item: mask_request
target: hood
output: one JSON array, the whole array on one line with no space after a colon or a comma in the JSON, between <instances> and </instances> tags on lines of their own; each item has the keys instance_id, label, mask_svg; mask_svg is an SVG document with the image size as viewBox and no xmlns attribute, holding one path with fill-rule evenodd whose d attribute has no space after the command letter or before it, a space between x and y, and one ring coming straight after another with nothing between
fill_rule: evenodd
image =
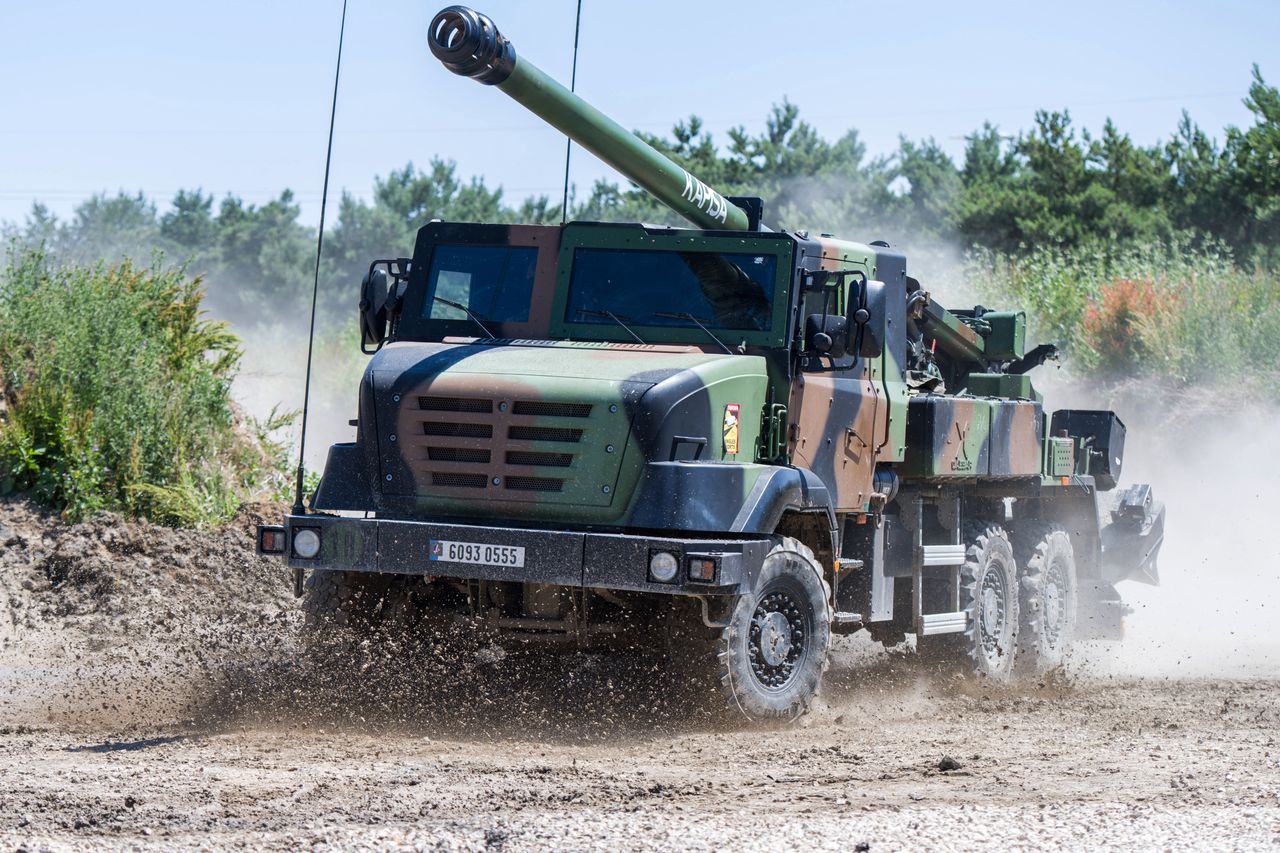
<instances>
[{"instance_id":1,"label":"hood","mask_svg":"<svg viewBox=\"0 0 1280 853\"><path fill-rule=\"evenodd\" d=\"M630 441L633 422L645 395L654 385L679 377L703 373L719 363L752 363L756 358L703 353L682 348L566 343L520 345L437 344L405 343L386 347L371 361L367 376L374 403L376 437L382 495L412 502L417 513L475 517L549 517L557 507L591 508L598 521L616 515L626 503L618 496L626 466L642 466L641 451Z\"/></svg>"}]
</instances>

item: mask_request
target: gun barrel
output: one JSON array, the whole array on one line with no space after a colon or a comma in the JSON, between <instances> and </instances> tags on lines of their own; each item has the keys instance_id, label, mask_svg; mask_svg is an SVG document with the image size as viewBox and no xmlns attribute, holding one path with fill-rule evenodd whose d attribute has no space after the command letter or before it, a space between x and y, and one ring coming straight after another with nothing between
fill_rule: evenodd
<instances>
[{"instance_id":1,"label":"gun barrel","mask_svg":"<svg viewBox=\"0 0 1280 853\"><path fill-rule=\"evenodd\" d=\"M437 14L431 24L427 40L432 53L453 73L495 86L700 228L748 231L750 223L747 213L714 189L571 92L526 59L517 57L516 51L488 17L464 6L449 6Z\"/></svg>"}]
</instances>

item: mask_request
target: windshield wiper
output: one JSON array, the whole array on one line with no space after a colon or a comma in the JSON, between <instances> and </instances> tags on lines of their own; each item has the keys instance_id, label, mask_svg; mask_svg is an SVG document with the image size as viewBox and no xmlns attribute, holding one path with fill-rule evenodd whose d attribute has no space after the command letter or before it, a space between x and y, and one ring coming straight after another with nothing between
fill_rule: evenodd
<instances>
[{"instance_id":1,"label":"windshield wiper","mask_svg":"<svg viewBox=\"0 0 1280 853\"><path fill-rule=\"evenodd\" d=\"M733 351L698 318L692 314L687 312L660 312L654 312L654 316L670 319L676 319L689 321L695 324L703 331L718 345L723 349L726 354L732 355Z\"/></svg>"},{"instance_id":2,"label":"windshield wiper","mask_svg":"<svg viewBox=\"0 0 1280 853\"><path fill-rule=\"evenodd\" d=\"M610 319L626 331L637 342L644 345L645 341L638 336L624 321L621 317L608 310L596 310L583 308L579 308L578 313L590 316L603 317Z\"/></svg>"},{"instance_id":3,"label":"windshield wiper","mask_svg":"<svg viewBox=\"0 0 1280 853\"><path fill-rule=\"evenodd\" d=\"M483 322L482 318L465 305L437 295L432 298L438 302L462 311L483 330L486 336L491 339L497 338L487 327Z\"/></svg>"}]
</instances>

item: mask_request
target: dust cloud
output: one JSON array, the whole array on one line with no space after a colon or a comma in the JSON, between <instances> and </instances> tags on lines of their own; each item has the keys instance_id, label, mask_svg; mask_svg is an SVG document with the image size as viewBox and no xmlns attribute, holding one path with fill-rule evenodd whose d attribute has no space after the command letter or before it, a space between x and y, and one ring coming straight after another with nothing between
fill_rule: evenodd
<instances>
[{"instance_id":1,"label":"dust cloud","mask_svg":"<svg viewBox=\"0 0 1280 853\"><path fill-rule=\"evenodd\" d=\"M295 465L304 393L308 334L305 323L269 324L239 323L232 321L232 329L241 338L244 352L239 373L232 386L232 397L253 417L261 421L276 413L297 412L293 422L275 437L291 447L291 462ZM310 410L307 430L306 467L310 472L321 473L330 444L354 441L356 429L349 422L356 418L358 383L368 358L360 352L358 332L354 323L346 325L331 324L317 329L312 372Z\"/></svg>"},{"instance_id":2,"label":"dust cloud","mask_svg":"<svg viewBox=\"0 0 1280 853\"><path fill-rule=\"evenodd\" d=\"M1111 389L1058 381L1046 373L1046 408L1114 408L1128 427L1121 487L1145 481L1167 508L1166 540L1159 559L1160 586L1154 587L1126 581L1119 586L1121 598L1134 610L1126 619L1123 642L1081 644L1075 662L1082 672L1100 675L1178 677L1274 677L1280 674L1280 634L1275 627L1280 603L1280 483L1270 470L1280 408L1274 404L1229 397L1223 392L1204 389L1165 394L1136 384Z\"/></svg>"}]
</instances>

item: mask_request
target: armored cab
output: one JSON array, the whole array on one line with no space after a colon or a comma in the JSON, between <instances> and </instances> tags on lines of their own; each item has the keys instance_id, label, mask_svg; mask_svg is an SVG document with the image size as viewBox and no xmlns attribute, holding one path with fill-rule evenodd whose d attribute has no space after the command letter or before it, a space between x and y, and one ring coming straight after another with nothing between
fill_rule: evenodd
<instances>
[{"instance_id":1,"label":"armored cab","mask_svg":"<svg viewBox=\"0 0 1280 853\"><path fill-rule=\"evenodd\" d=\"M334 446L309 511L259 531L261 550L283 555L319 625L332 607L360 610L332 621L416 630L447 625L497 638L578 646L613 645L669 657L748 717L793 716L806 709L819 688L832 634L865 630L890 645L913 633L920 648L993 678L1059 666L1077 635L1115 633L1122 613L1113 584L1129 578L1154 582L1164 514L1147 486L1130 487L1104 529L1099 494L1117 486L1123 455L1124 425L1109 411L1046 411L1031 376L1056 349L1027 346L1027 317L1020 310L946 310L889 246L766 228L759 198L726 197L559 85L521 55L485 15L454 5L434 17L427 43L447 69L505 92L692 222L695 229L584 221L558 226L431 222L421 227L411 257L374 261L361 287L361 327L370 361L359 387L357 440Z\"/></svg>"}]
</instances>

